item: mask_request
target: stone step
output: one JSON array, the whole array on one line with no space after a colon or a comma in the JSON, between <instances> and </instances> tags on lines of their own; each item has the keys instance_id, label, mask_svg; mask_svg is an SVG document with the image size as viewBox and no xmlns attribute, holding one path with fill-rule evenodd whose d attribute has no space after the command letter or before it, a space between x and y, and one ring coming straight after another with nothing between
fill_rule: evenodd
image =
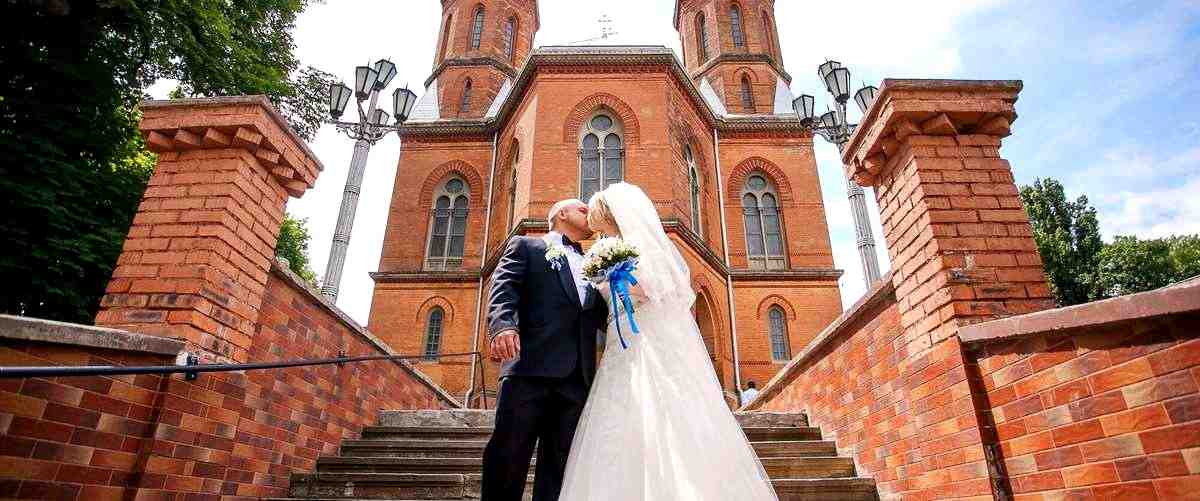
<instances>
[{"instance_id":1,"label":"stone step","mask_svg":"<svg viewBox=\"0 0 1200 501\"><path fill-rule=\"evenodd\" d=\"M821 431L817 427L742 427L749 441L754 442L783 441L817 441L822 439Z\"/></svg>"},{"instance_id":2,"label":"stone step","mask_svg":"<svg viewBox=\"0 0 1200 501\"><path fill-rule=\"evenodd\" d=\"M492 432L492 427L482 427L400 426L368 426L363 428L361 435L362 439L387 440L395 440L408 439L462 441L466 440L485 441L489 438Z\"/></svg>"},{"instance_id":3,"label":"stone step","mask_svg":"<svg viewBox=\"0 0 1200 501\"><path fill-rule=\"evenodd\" d=\"M481 458L487 441L473 441L427 440L400 439L402 440L343 440L339 454L350 457L386 457ZM759 458L806 456L833 456L837 454L835 445L832 441L810 440L780 441L751 442Z\"/></svg>"},{"instance_id":4,"label":"stone step","mask_svg":"<svg viewBox=\"0 0 1200 501\"><path fill-rule=\"evenodd\" d=\"M399 426L370 426L363 429L361 438L373 440L401 440L405 439L462 441L467 440L488 440L493 429L480 427L437 427ZM769 427L748 426L742 428L750 441L772 441L821 440L820 429L813 427Z\"/></svg>"},{"instance_id":5,"label":"stone step","mask_svg":"<svg viewBox=\"0 0 1200 501\"><path fill-rule=\"evenodd\" d=\"M415 458L393 457L322 457L317 460L316 470L318 474L337 473L427 473L472 474L481 472L483 462L481 458ZM824 478L853 477L855 472L853 463L849 458L835 457L780 457L763 459L762 464L771 478Z\"/></svg>"},{"instance_id":6,"label":"stone step","mask_svg":"<svg viewBox=\"0 0 1200 501\"><path fill-rule=\"evenodd\" d=\"M409 427L490 427L494 425L494 410L455 409L453 410L388 410L380 412L378 424L382 426ZM741 426L764 427L800 427L809 426L807 415L799 413L756 412L740 412L734 414Z\"/></svg>"},{"instance_id":7,"label":"stone step","mask_svg":"<svg viewBox=\"0 0 1200 501\"><path fill-rule=\"evenodd\" d=\"M307 499L331 498L336 499L409 499L416 500L445 499L479 499L481 474L407 473L313 473L313 474L292 474L288 495L298 498ZM530 500L534 475L528 475L524 499Z\"/></svg>"},{"instance_id":8,"label":"stone step","mask_svg":"<svg viewBox=\"0 0 1200 501\"><path fill-rule=\"evenodd\" d=\"M878 497L874 481L869 478L856 477L852 478L820 479L788 479L774 480L773 482L779 501L877 501Z\"/></svg>"},{"instance_id":9,"label":"stone step","mask_svg":"<svg viewBox=\"0 0 1200 501\"><path fill-rule=\"evenodd\" d=\"M740 425L744 427L805 427L810 426L806 414L796 413L754 412L737 412L735 417Z\"/></svg>"},{"instance_id":10,"label":"stone step","mask_svg":"<svg viewBox=\"0 0 1200 501\"><path fill-rule=\"evenodd\" d=\"M381 473L327 473L323 474L297 474L292 476L290 499L335 499L340 501L392 499L407 500L441 500L478 499L480 475L443 474ZM877 499L874 483L870 478L848 478L802 479L784 479L772 480L780 501L873 501ZM525 499L529 499L532 489L532 474L527 479Z\"/></svg>"}]
</instances>

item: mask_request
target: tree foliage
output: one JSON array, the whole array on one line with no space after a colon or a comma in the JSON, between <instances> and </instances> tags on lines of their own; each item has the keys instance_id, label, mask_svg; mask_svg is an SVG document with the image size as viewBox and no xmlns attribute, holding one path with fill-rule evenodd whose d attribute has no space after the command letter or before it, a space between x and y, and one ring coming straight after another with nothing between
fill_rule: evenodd
<instances>
[{"instance_id":1,"label":"tree foliage","mask_svg":"<svg viewBox=\"0 0 1200 501\"><path fill-rule=\"evenodd\" d=\"M1101 239L1097 215L1084 195L1071 202L1066 199L1062 185L1054 179L1039 180L1032 185L1023 187L1020 191L1044 265L1047 278L1055 292L1059 305L1066 306L1159 288L1200 275L1200 234L1143 240L1133 236L1116 236L1113 242L1105 244Z\"/></svg>"},{"instance_id":2,"label":"tree foliage","mask_svg":"<svg viewBox=\"0 0 1200 501\"><path fill-rule=\"evenodd\" d=\"M78 322L91 322L153 167L155 157L145 150L137 130L137 106L147 85L164 78L179 80L180 94L191 96L267 94L303 138L312 138L319 125L323 100L311 98L328 84L329 75L310 68L299 71L291 33L296 16L307 6L309 0L112 0L95 2L60 0L12 0L0 3L0 141L0 232L8 243L0 261L0 311Z\"/></svg>"},{"instance_id":3,"label":"tree foliage","mask_svg":"<svg viewBox=\"0 0 1200 501\"><path fill-rule=\"evenodd\" d=\"M1094 283L1097 298L1112 297L1156 289L1200 275L1200 236L1191 235L1155 239L1141 240L1133 236L1118 236L1100 252Z\"/></svg>"},{"instance_id":4,"label":"tree foliage","mask_svg":"<svg viewBox=\"0 0 1200 501\"><path fill-rule=\"evenodd\" d=\"M296 219L287 213L281 226L275 252L277 257L286 259L291 270L307 282L312 287L317 287L316 273L311 269L307 252L311 237L306 226L307 219Z\"/></svg>"},{"instance_id":5,"label":"tree foliage","mask_svg":"<svg viewBox=\"0 0 1200 501\"><path fill-rule=\"evenodd\" d=\"M1030 186L1021 187L1020 194L1031 223L1035 240L1044 264L1047 276L1054 291L1058 302L1062 306L1083 303L1092 299L1092 278L1097 262L1097 257L1103 247L1095 209L1090 206L1086 196L1081 196L1073 202L1067 200L1062 185L1054 179L1038 179Z\"/></svg>"}]
</instances>

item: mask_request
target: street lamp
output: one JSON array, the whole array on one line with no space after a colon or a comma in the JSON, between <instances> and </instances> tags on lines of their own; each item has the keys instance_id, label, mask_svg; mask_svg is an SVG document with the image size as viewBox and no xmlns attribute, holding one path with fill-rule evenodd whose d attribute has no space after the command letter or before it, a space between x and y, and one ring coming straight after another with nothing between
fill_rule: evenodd
<instances>
[{"instance_id":1,"label":"street lamp","mask_svg":"<svg viewBox=\"0 0 1200 501\"><path fill-rule=\"evenodd\" d=\"M341 83L332 83L329 90L329 110L336 129L356 141L332 243L321 292L335 302L337 296L367 159L370 147L390 132L399 130L402 123L409 117L416 100L416 94L406 87L396 89L393 93L393 109L394 125L389 125L389 113L376 107L379 93L388 86L397 73L396 65L386 59L381 59L372 66L360 66L355 68L355 85L354 90ZM358 122L345 122L338 120L344 113L352 93L356 99ZM363 108L363 101L368 101L367 109Z\"/></svg>"},{"instance_id":2,"label":"street lamp","mask_svg":"<svg viewBox=\"0 0 1200 501\"><path fill-rule=\"evenodd\" d=\"M818 75L833 99L835 109L826 112L819 117L815 117L815 97L803 94L793 100L792 107L801 124L837 146L840 154L858 124L848 123L845 106L850 97L850 71L836 61L828 61L818 67ZM876 255L874 239L871 231L863 188L847 178L847 191L853 215L857 244L868 290L881 277ZM854 93L854 100L864 115L876 98L877 88L873 86L865 86Z\"/></svg>"}]
</instances>

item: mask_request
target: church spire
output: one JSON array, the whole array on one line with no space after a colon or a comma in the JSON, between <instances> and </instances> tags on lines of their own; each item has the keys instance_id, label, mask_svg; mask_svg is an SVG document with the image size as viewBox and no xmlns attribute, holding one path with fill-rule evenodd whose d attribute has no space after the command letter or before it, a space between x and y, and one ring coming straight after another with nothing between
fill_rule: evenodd
<instances>
[{"instance_id":1,"label":"church spire","mask_svg":"<svg viewBox=\"0 0 1200 501\"><path fill-rule=\"evenodd\" d=\"M431 82L436 80L441 118L481 118L502 87L504 80L514 78L532 50L534 36L539 26L537 0L442 0L443 11Z\"/></svg>"},{"instance_id":2,"label":"church spire","mask_svg":"<svg viewBox=\"0 0 1200 501\"><path fill-rule=\"evenodd\" d=\"M723 99L726 107L731 113L744 114L773 113L776 89L781 79L784 85L790 82L790 77L783 68L774 17L774 0L676 0L675 27L680 36L684 54L684 63L689 75L698 83L706 80Z\"/></svg>"}]
</instances>

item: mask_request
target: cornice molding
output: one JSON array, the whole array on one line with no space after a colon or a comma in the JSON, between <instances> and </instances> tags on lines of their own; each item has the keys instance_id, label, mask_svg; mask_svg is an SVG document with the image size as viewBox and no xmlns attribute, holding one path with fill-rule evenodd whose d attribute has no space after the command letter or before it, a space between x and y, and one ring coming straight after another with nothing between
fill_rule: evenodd
<instances>
[{"instance_id":1,"label":"cornice molding","mask_svg":"<svg viewBox=\"0 0 1200 501\"><path fill-rule=\"evenodd\" d=\"M786 83L790 85L792 79L790 75L772 55L759 53L724 53L711 58L692 74L692 78L698 79L721 64L730 63L764 63L770 66Z\"/></svg>"},{"instance_id":2,"label":"cornice molding","mask_svg":"<svg viewBox=\"0 0 1200 501\"><path fill-rule=\"evenodd\" d=\"M447 69L453 67L490 66L509 77L509 78L515 78L517 74L517 69L507 62L501 60L490 56L479 56L481 57L459 58L447 59L438 65L424 83L424 87L428 88L431 83Z\"/></svg>"},{"instance_id":3,"label":"cornice molding","mask_svg":"<svg viewBox=\"0 0 1200 501\"><path fill-rule=\"evenodd\" d=\"M370 272L369 275L375 283L424 283L428 282L443 283L477 283L481 275L478 271L417 272Z\"/></svg>"},{"instance_id":4,"label":"cornice molding","mask_svg":"<svg viewBox=\"0 0 1200 501\"><path fill-rule=\"evenodd\" d=\"M836 281L844 274L843 270L820 268L799 268L801 269L777 270L735 270L730 274L734 282L762 281L790 281L801 280Z\"/></svg>"},{"instance_id":5,"label":"cornice molding","mask_svg":"<svg viewBox=\"0 0 1200 501\"><path fill-rule=\"evenodd\" d=\"M684 89L707 125L723 132L757 132L768 131L801 137L811 136L811 130L803 126L792 115L754 115L719 117L700 94L696 86L672 50L662 46L552 46L535 49L516 78L512 91L494 117L469 120L457 119L426 122L407 123L400 127L400 136L417 136L471 134L491 134L505 124L523 98L539 72L552 73L564 71L568 68L574 73L589 73L612 72L614 67L659 67L654 71L662 71L673 76L677 85Z\"/></svg>"}]
</instances>

